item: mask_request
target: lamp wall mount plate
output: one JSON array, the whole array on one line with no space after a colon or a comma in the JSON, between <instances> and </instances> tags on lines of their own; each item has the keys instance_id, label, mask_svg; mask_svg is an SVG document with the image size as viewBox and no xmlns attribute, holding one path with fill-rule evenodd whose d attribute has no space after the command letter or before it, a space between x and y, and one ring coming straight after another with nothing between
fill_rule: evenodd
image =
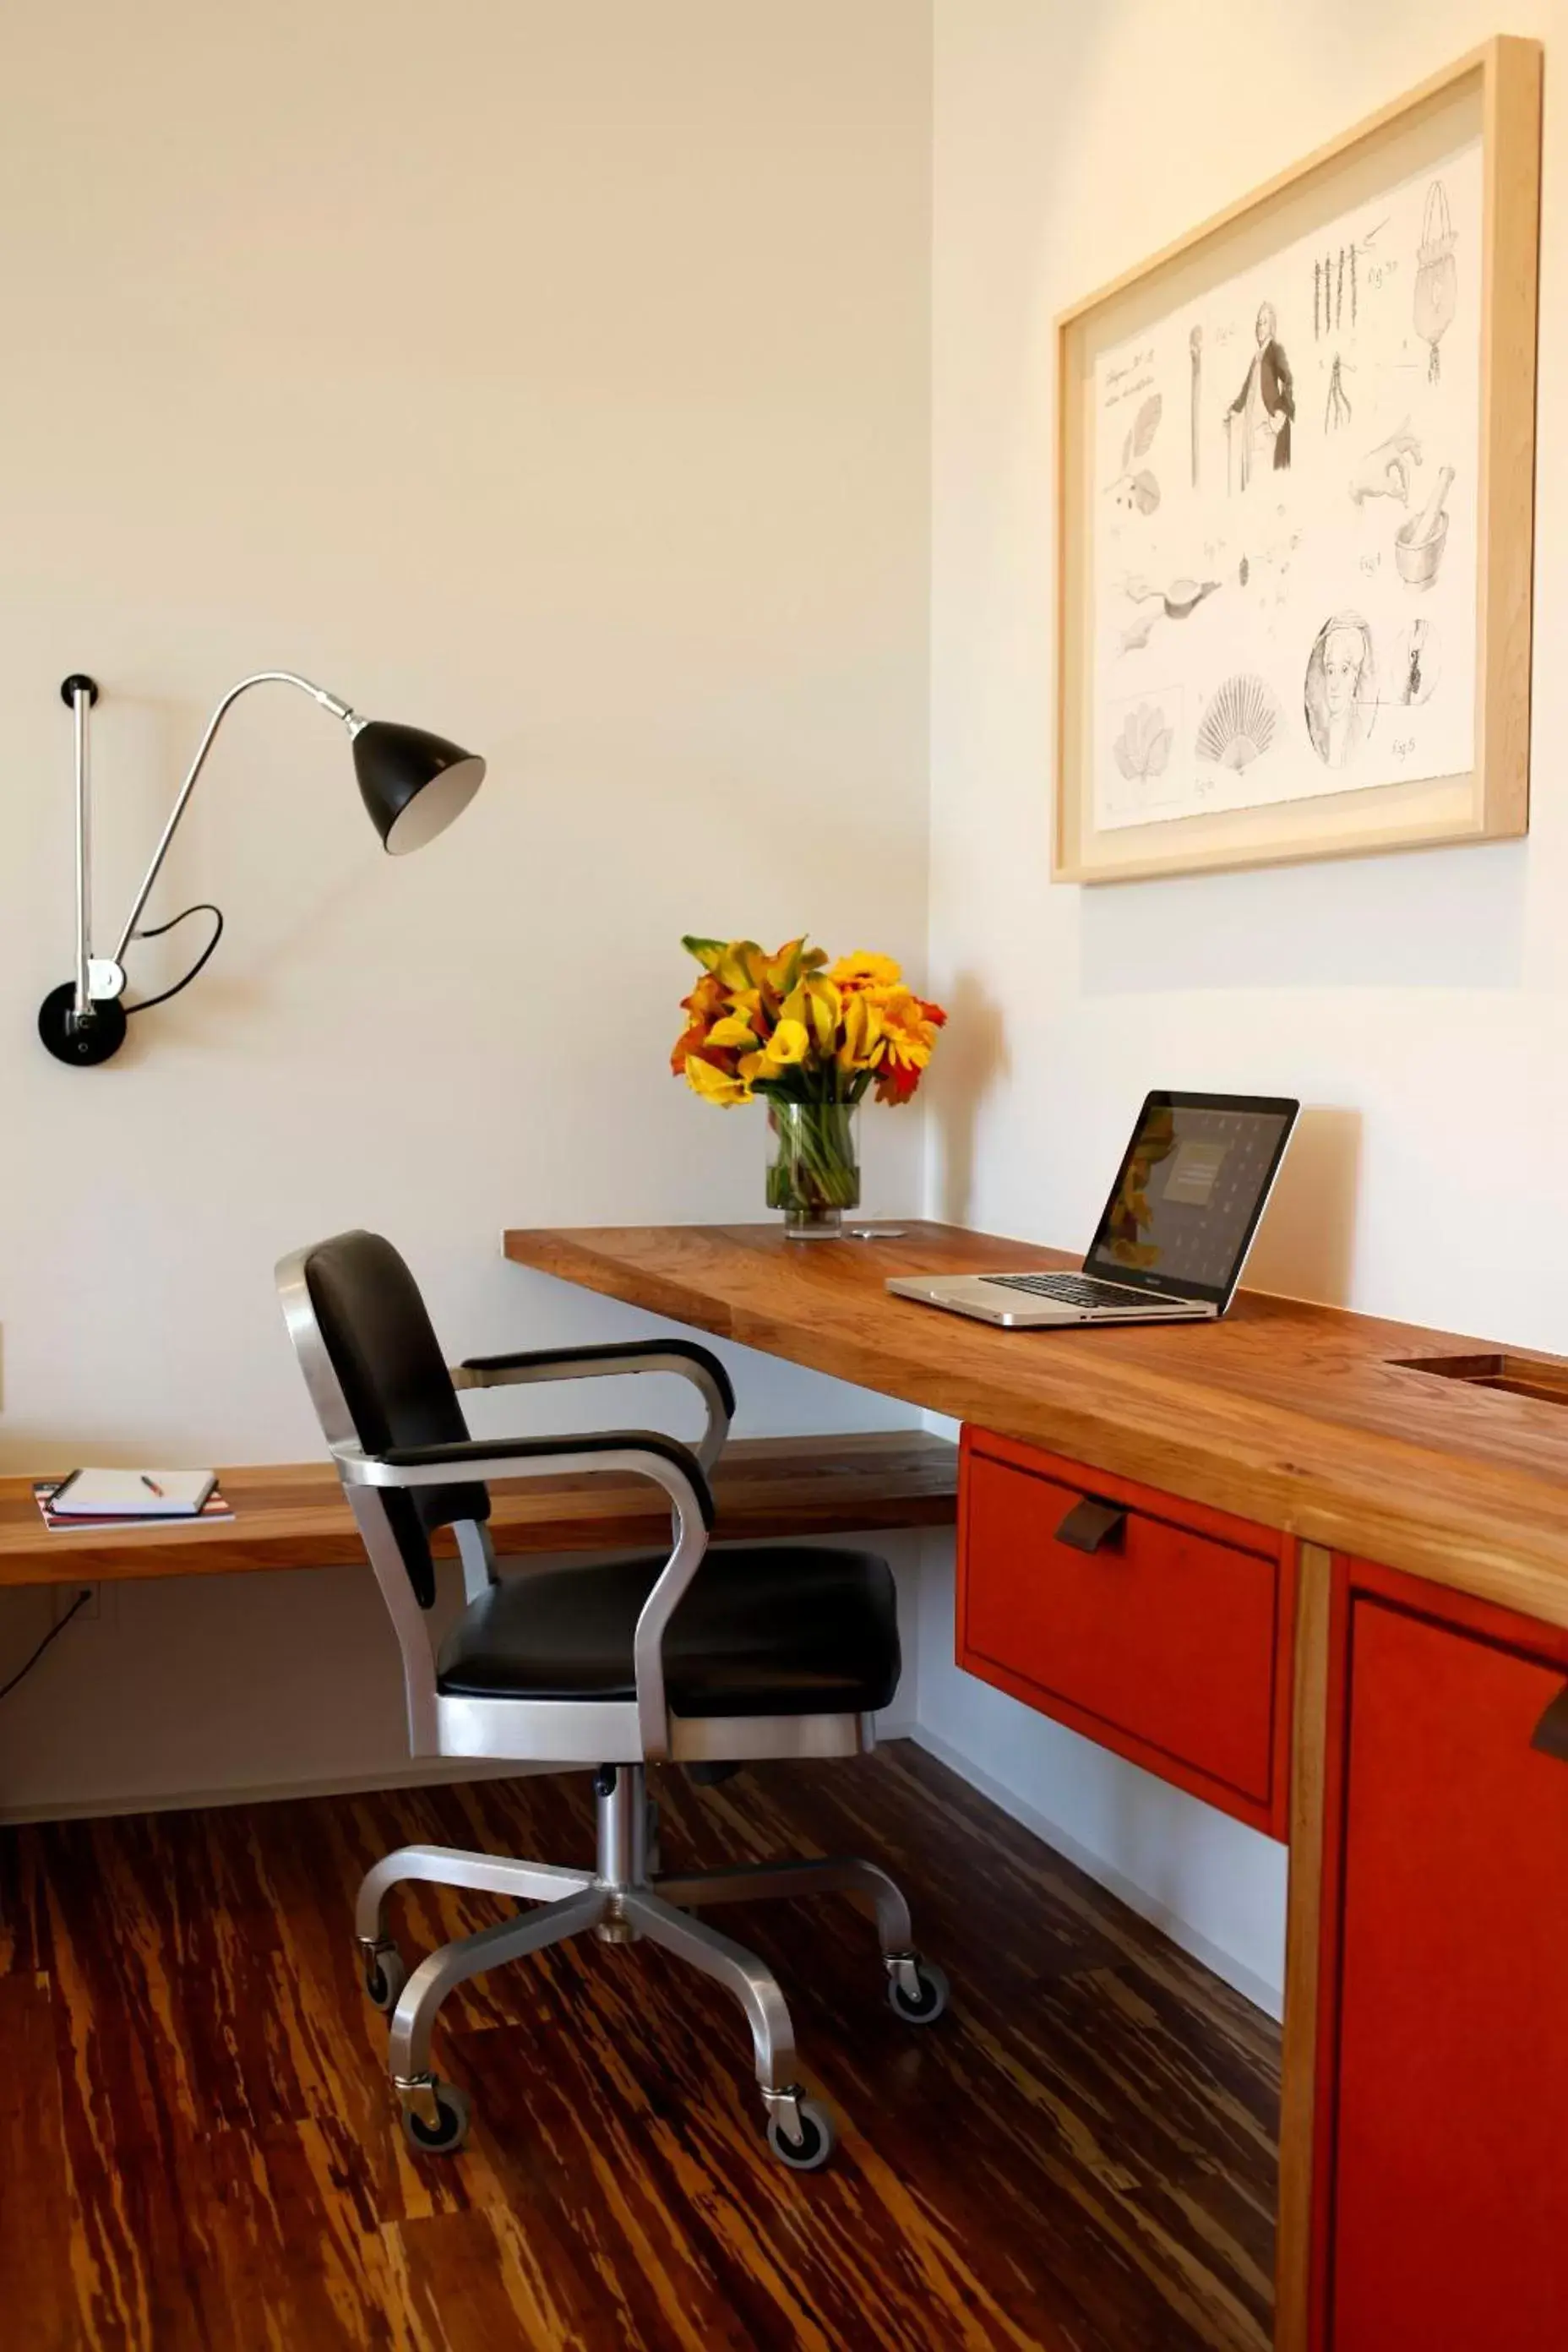
<instances>
[{"instance_id":1,"label":"lamp wall mount plate","mask_svg":"<svg viewBox=\"0 0 1568 2352\"><path fill-rule=\"evenodd\" d=\"M130 1016L190 983L214 951L223 927L219 910L212 939L183 981L143 1003L125 1003L127 950L137 938L154 936L168 924L139 929L142 916L221 723L235 701L251 687L281 682L304 692L342 723L349 736L362 799L387 853L401 856L423 846L448 826L473 798L487 771L484 759L424 730L363 718L340 698L293 671L268 670L243 678L224 696L214 711L174 803L110 956L94 955L91 938L90 780L89 713L100 698L99 684L86 673L73 673L60 683L60 698L72 713L75 778L76 957L75 977L51 991L38 1011L40 1040L55 1057L70 1066L95 1066L111 1058L124 1041Z\"/></svg>"}]
</instances>

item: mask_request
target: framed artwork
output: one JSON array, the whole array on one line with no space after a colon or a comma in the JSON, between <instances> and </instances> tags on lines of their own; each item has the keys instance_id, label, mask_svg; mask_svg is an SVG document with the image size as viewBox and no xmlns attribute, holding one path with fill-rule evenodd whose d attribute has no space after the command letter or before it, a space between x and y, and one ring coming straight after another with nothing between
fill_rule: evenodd
<instances>
[{"instance_id":1,"label":"framed artwork","mask_svg":"<svg viewBox=\"0 0 1568 2352\"><path fill-rule=\"evenodd\" d=\"M1527 829L1541 69L1538 43L1497 38L1058 319L1058 733L1053 878L1089 883L1520 835Z\"/></svg>"}]
</instances>

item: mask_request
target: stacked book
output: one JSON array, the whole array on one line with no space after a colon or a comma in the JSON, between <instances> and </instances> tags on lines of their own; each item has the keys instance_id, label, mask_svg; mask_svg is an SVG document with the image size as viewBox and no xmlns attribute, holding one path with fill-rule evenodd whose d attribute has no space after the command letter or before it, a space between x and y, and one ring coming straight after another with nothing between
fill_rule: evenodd
<instances>
[{"instance_id":1,"label":"stacked book","mask_svg":"<svg viewBox=\"0 0 1568 2352\"><path fill-rule=\"evenodd\" d=\"M82 1468L58 1479L35 1481L33 1491L46 1526L50 1531L121 1526L154 1521L232 1518L234 1510L219 1493L216 1474L207 1471L100 1469Z\"/></svg>"}]
</instances>

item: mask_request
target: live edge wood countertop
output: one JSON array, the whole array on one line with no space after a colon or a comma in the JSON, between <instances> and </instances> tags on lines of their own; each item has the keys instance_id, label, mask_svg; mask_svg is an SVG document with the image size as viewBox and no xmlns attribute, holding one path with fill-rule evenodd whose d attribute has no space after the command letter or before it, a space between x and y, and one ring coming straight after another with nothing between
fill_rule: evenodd
<instances>
[{"instance_id":1,"label":"live edge wood countertop","mask_svg":"<svg viewBox=\"0 0 1568 2352\"><path fill-rule=\"evenodd\" d=\"M1568 1366L1560 1360L1507 1349L1512 1365L1541 1367L1545 1387L1563 1382L1563 1402L1487 1389L1409 1366L1503 1352L1504 1346L1245 1290L1219 1324L1005 1331L887 1295L889 1275L1062 1268L1078 1263L1061 1253L934 1223L910 1223L899 1239L792 1244L777 1226L564 1229L508 1232L510 1259L674 1320L1329 1547L1421 1575L1553 1623L1568 1625Z\"/></svg>"}]
</instances>

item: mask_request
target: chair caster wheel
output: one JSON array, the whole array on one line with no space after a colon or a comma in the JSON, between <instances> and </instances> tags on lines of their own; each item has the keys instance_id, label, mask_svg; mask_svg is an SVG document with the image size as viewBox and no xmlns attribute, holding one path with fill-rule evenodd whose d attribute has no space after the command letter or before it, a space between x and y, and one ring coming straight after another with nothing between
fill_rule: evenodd
<instances>
[{"instance_id":1,"label":"chair caster wheel","mask_svg":"<svg viewBox=\"0 0 1568 2352\"><path fill-rule=\"evenodd\" d=\"M407 1969L395 1946L386 1943L377 1947L366 1962L363 1981L367 1999L377 2011L389 2014L395 2010L407 1979Z\"/></svg>"},{"instance_id":2,"label":"chair caster wheel","mask_svg":"<svg viewBox=\"0 0 1568 2352\"><path fill-rule=\"evenodd\" d=\"M930 2025L942 2017L949 2005L950 1985L942 1969L912 1954L889 1959L888 2000L894 2012L902 2021L915 2025Z\"/></svg>"},{"instance_id":3,"label":"chair caster wheel","mask_svg":"<svg viewBox=\"0 0 1568 2352\"><path fill-rule=\"evenodd\" d=\"M403 2103L402 2121L405 2134L413 2150L423 2155L447 2155L458 2153L467 2142L471 2120L471 2101L465 2092L447 2082L433 2079L427 2084L429 2095L435 2098L438 2120L433 2127L418 2115L408 2094L399 2093Z\"/></svg>"},{"instance_id":4,"label":"chair caster wheel","mask_svg":"<svg viewBox=\"0 0 1568 2352\"><path fill-rule=\"evenodd\" d=\"M801 2096L794 2102L800 2126L800 2137L791 2137L781 2116L771 2112L765 2129L770 2152L788 2168L805 2172L823 2168L830 2159L837 2143L836 2127L828 2109L814 2100Z\"/></svg>"}]
</instances>

